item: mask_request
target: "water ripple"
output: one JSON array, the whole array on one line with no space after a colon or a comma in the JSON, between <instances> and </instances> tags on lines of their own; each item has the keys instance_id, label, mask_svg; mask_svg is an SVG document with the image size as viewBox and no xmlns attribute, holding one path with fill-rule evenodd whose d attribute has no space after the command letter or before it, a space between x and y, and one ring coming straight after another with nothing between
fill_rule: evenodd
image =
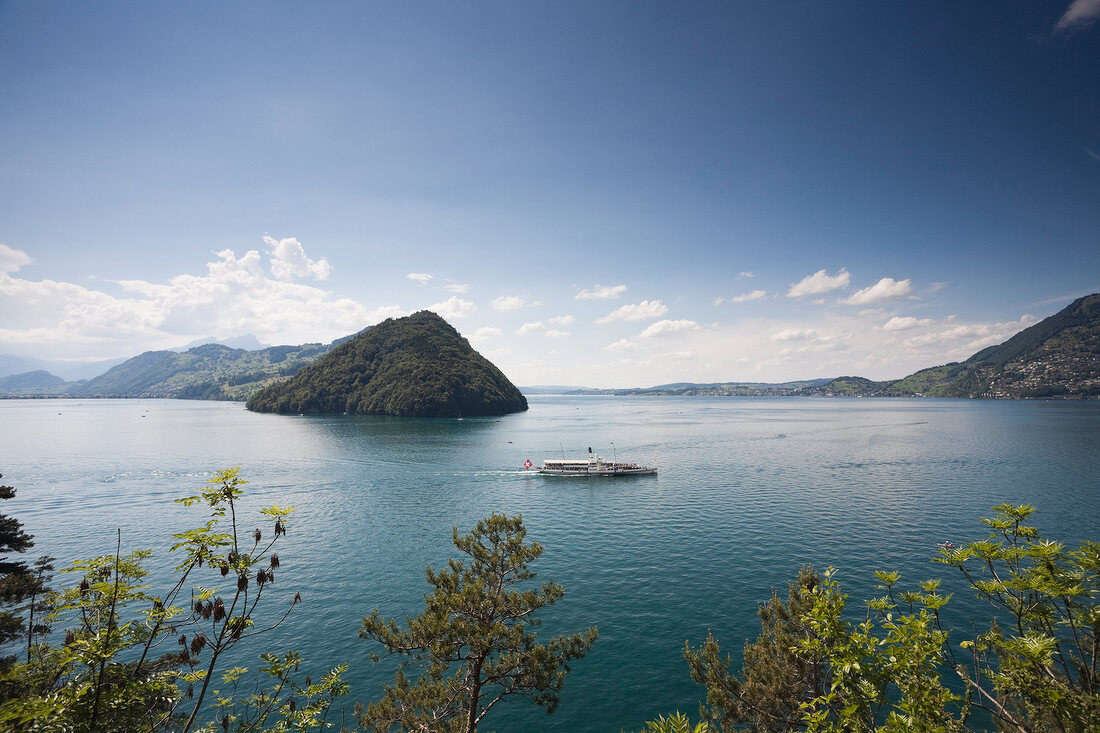
<instances>
[{"instance_id":1,"label":"water ripple","mask_svg":"<svg viewBox=\"0 0 1100 733\"><path fill-rule=\"evenodd\" d=\"M250 482L242 515L255 519L258 506L273 503L297 506L281 556L280 591L300 590L306 601L265 645L298 647L316 670L349 660L354 699L373 700L393 671L367 662L368 644L357 639L358 622L374 608L398 618L423 607L424 566L441 567L452 554L451 527L464 531L492 511L523 514L531 537L546 548L533 569L565 586L566 598L549 612L540 634L572 632L598 624L601 638L588 658L574 665L558 711L550 718L524 705L503 708L491 723L496 730L632 730L659 713L695 710L703 691L690 681L681 653L685 639L698 644L710 629L736 658L744 641L759 632L755 609L807 563L836 566L853 600L869 596L871 569L900 568L910 580L944 574L928 563L937 542L982 537L977 520L1001 501L1036 504L1044 532L1067 541L1100 535L1100 404L912 400L833 400L694 398L597 398L538 396L527 413L496 419L412 420L347 416L313 418L253 415L236 404L158 401L2 401L0 417L8 431L0 460L5 480L19 490L9 509L36 535L36 549L66 560L112 550L115 526L128 546L155 549L154 582L168 577L170 534L198 523L203 513L171 503L201 485L214 469L236 465ZM523 461L584 454L589 446L606 457L657 464L660 473L626 480L563 480L522 470ZM948 611L962 617L975 610L970 594L957 594ZM240 661L254 665L254 649Z\"/></svg>"}]
</instances>

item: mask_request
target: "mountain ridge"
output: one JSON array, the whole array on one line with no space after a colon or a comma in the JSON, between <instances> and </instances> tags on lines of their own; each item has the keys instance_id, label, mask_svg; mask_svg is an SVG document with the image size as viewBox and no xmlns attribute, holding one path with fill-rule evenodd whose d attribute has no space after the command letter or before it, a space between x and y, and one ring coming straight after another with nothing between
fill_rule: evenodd
<instances>
[{"instance_id":1,"label":"mountain ridge","mask_svg":"<svg viewBox=\"0 0 1100 733\"><path fill-rule=\"evenodd\" d=\"M1100 293L1079 297L1065 308L996 345L983 348L964 361L926 368L900 379L878 381L852 376L781 382L677 382L645 388L612 389L560 388L566 394L613 395L815 396L963 397L972 398L1100 398ZM375 327L371 326L327 344L315 343L248 351L207 343L181 353L151 350L120 363L93 379L67 382L42 369L0 377L0 397L152 397L245 400L266 386L287 379L326 354ZM530 388L532 394L555 392L556 388Z\"/></svg>"}]
</instances>

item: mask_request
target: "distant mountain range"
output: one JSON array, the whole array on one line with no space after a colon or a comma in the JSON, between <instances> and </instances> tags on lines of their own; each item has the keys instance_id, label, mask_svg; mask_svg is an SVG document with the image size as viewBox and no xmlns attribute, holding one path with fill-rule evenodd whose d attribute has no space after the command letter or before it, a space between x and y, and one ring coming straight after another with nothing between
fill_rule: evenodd
<instances>
[{"instance_id":1,"label":"distant mountain range","mask_svg":"<svg viewBox=\"0 0 1100 733\"><path fill-rule=\"evenodd\" d=\"M103 373L112 367L125 361L125 358L93 361L84 361L57 359L41 359L8 354L0 354L0 378L19 375L34 371L45 371L69 381L75 381L83 379L90 379Z\"/></svg>"},{"instance_id":2,"label":"distant mountain range","mask_svg":"<svg viewBox=\"0 0 1100 733\"><path fill-rule=\"evenodd\" d=\"M572 394L762 396L915 396L985 398L1100 398L1100 293L1077 299L1065 309L1024 330L1002 344L984 349L964 361L925 369L898 380L876 381L854 376L780 383L676 383L636 389L562 390ZM317 343L250 350L209 343L180 352L155 350L132 358L91 379L68 382L38 367L0 378L0 396L145 397L246 400L264 387L281 382L357 335L353 334L328 344ZM547 388L532 388L530 394L558 390Z\"/></svg>"},{"instance_id":3,"label":"distant mountain range","mask_svg":"<svg viewBox=\"0 0 1100 733\"><path fill-rule=\"evenodd\" d=\"M170 351L183 352L195 347L213 343L236 349L251 350L261 350L272 346L261 342L254 334L246 334L247 335L218 340L213 337L209 337L193 341L181 347L169 349Z\"/></svg>"},{"instance_id":4,"label":"distant mountain range","mask_svg":"<svg viewBox=\"0 0 1100 733\"><path fill-rule=\"evenodd\" d=\"M853 396L991 398L1100 398L1100 294L1093 294L1076 300L1060 312L1020 332L1002 344L985 348L964 361L922 370L899 380L876 381L854 376L775 384L755 383L672 384L643 389L579 390L573 394L759 396Z\"/></svg>"},{"instance_id":5,"label":"distant mountain range","mask_svg":"<svg viewBox=\"0 0 1100 733\"><path fill-rule=\"evenodd\" d=\"M0 353L0 380L9 376L18 376L34 371L46 371L67 381L89 380L103 374L112 367L124 362L127 358L120 358L92 361L82 361L67 359L41 359ZM267 348L269 344L263 344L252 334L220 340L210 337L196 340L182 346L166 349L175 352L184 352L194 347L211 343L216 343L236 349L257 350Z\"/></svg>"},{"instance_id":6,"label":"distant mountain range","mask_svg":"<svg viewBox=\"0 0 1100 733\"><path fill-rule=\"evenodd\" d=\"M210 343L191 348L181 353L167 350L147 352L127 360L93 379L67 382L42 370L0 378L0 394L12 396L125 397L155 397L203 399L245 400L265 385L292 375L333 348L333 344L307 344L295 346L277 346L251 351Z\"/></svg>"}]
</instances>

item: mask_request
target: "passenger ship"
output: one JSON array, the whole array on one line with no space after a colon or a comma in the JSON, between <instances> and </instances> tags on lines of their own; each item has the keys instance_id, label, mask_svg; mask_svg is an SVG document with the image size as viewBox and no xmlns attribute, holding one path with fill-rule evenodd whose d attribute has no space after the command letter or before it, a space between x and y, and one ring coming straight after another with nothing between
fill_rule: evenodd
<instances>
[{"instance_id":1,"label":"passenger ship","mask_svg":"<svg viewBox=\"0 0 1100 733\"><path fill-rule=\"evenodd\" d=\"M633 463L608 462L596 454L589 447L587 459L545 459L543 465L537 469L538 474L548 475L571 476L611 476L657 474L657 466L645 466Z\"/></svg>"}]
</instances>

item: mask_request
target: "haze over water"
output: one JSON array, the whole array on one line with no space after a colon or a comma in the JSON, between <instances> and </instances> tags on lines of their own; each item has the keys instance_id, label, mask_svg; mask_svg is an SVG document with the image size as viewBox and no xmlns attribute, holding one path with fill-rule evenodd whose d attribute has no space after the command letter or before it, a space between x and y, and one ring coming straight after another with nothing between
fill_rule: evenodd
<instances>
[{"instance_id":1,"label":"haze over water","mask_svg":"<svg viewBox=\"0 0 1100 733\"><path fill-rule=\"evenodd\" d=\"M870 595L873 569L901 569L904 585L939 576L956 596L947 607L959 620L984 611L945 568L928 563L940 541L964 542L986 536L980 521L997 502L1031 503L1039 509L1033 519L1047 537L1071 542L1100 535L1100 403L736 398L641 398L534 396L527 414L457 421L344 416L292 417L248 413L238 402L0 400L0 471L19 494L3 508L35 535L34 557L47 552L65 562L114 550L116 526L122 530L123 549L155 549L153 586L158 589L177 560L168 554L172 534L200 524L206 515L171 503L194 490L215 469L238 465L248 484L243 527L255 526L255 507L275 503L297 507L279 548L278 604L299 590L304 600L281 629L261 638L263 649L300 648L313 675L347 660L353 700L373 701L392 677L392 666L370 664L367 654L379 648L356 638L360 619L375 608L398 618L421 611L425 564L438 568L453 554L451 527L463 532L492 512L523 513L531 538L546 549L531 569L564 585L566 595L547 615L539 636L599 626L600 636L590 655L573 666L558 711L549 717L527 702L512 703L489 718L486 730L637 730L645 720L677 709L694 715L704 690L691 682L681 653L685 639L698 645L710 628L734 657L760 631L754 609L807 563L836 566L853 605ZM659 465L657 476L594 480L542 477L522 468L524 460L583 455L589 445L600 455ZM255 648L239 661L256 668Z\"/></svg>"}]
</instances>

